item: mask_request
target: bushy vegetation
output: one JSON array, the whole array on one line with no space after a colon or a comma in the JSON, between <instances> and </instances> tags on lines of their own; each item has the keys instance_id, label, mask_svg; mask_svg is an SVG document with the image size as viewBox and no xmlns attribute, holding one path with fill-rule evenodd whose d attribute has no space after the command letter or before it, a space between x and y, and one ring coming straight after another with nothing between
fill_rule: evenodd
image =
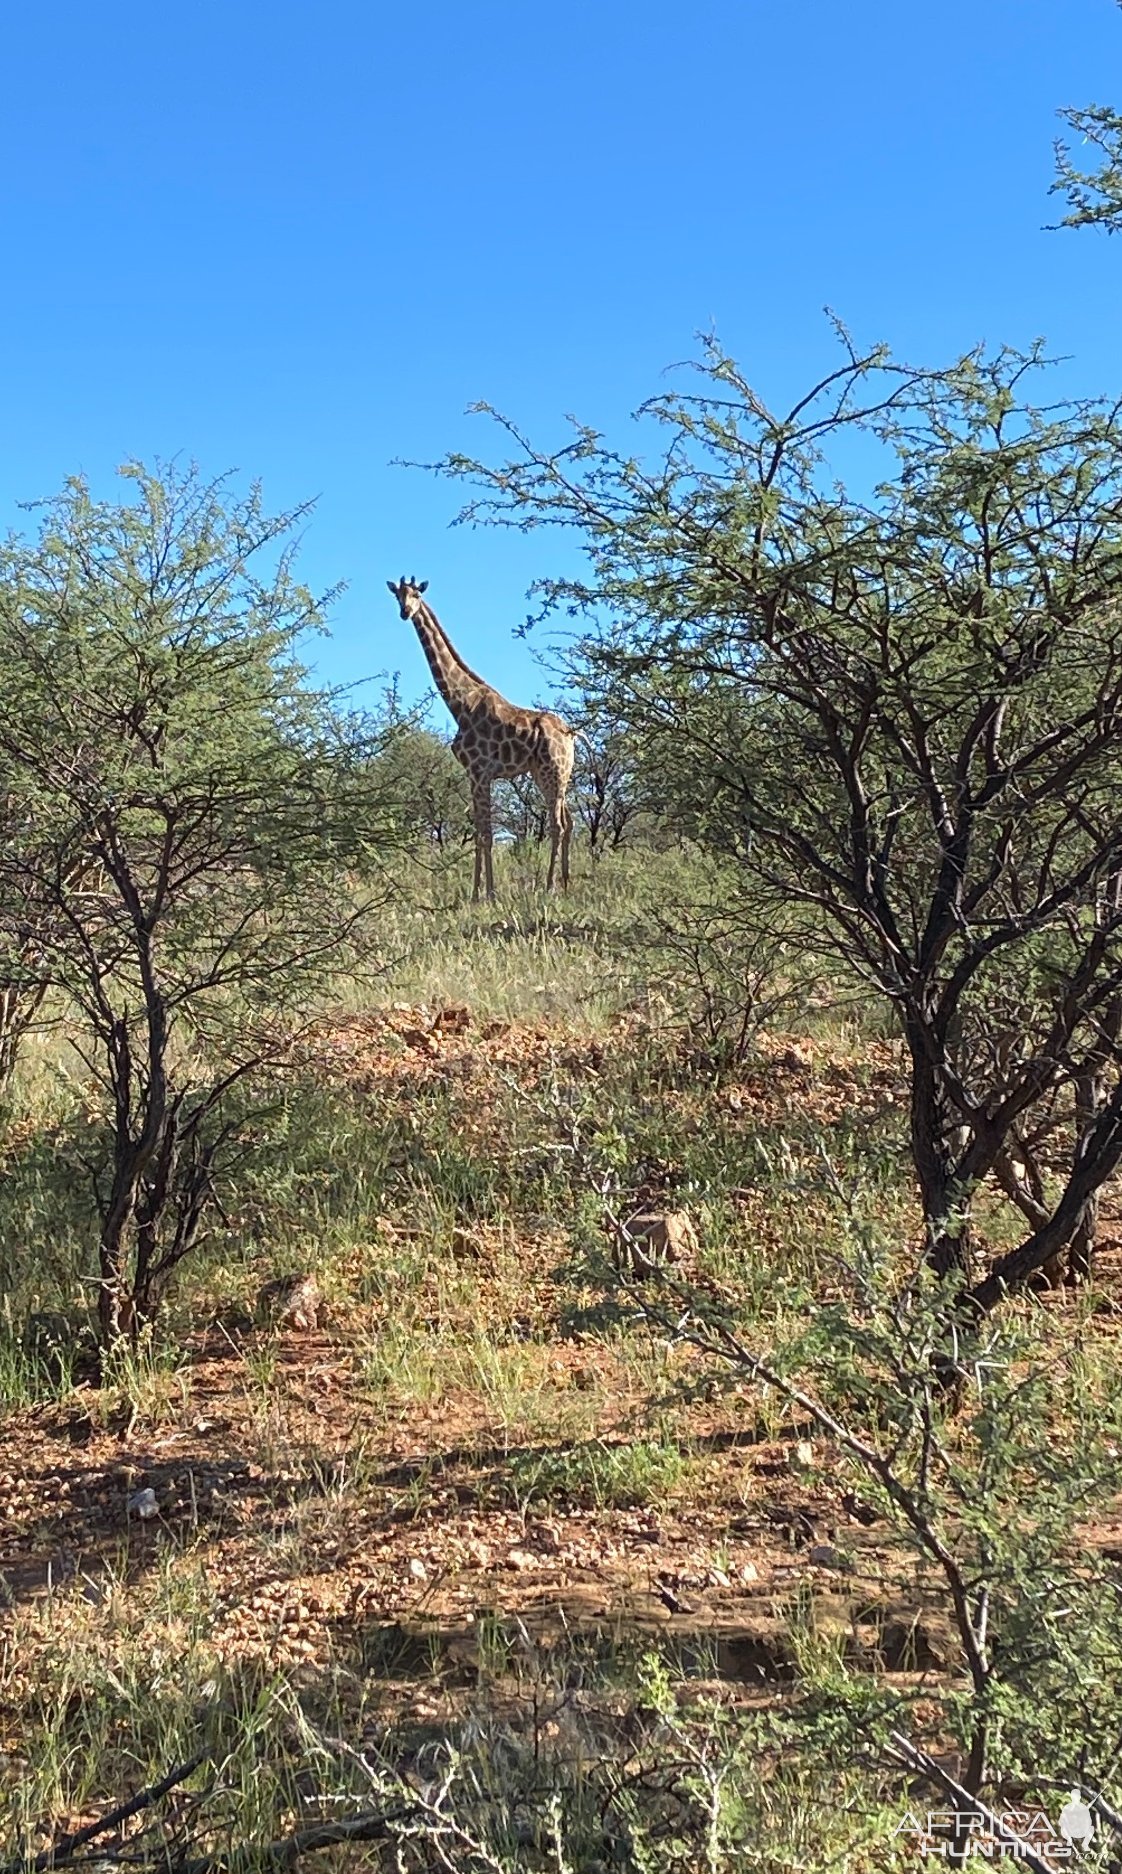
<instances>
[{"instance_id":1,"label":"bushy vegetation","mask_svg":"<svg viewBox=\"0 0 1122 1874\"><path fill-rule=\"evenodd\" d=\"M551 453L502 424L516 453L495 465L453 456L443 467L477 488L463 517L519 527L576 528L586 544L587 575L542 580L543 610L585 613L592 625L570 652L584 685L628 732L670 823L739 869L764 931L783 922L803 951L854 971L889 1012L910 1056L911 1149L933 1268L964 1286L979 1314L1067 1252L1070 1275L1086 1273L1095 1192L1122 1158L1122 1081L1115 1068L1122 1017L1122 841L1116 809L1122 742L1122 426L1112 401L1047 406L1027 395L1041 355L970 355L945 370L912 369L877 349L860 356L841 332L842 361L784 412L772 412L732 359L710 346L690 387L647 404L651 459L622 455L588 428ZM975 1194L994 1175L1022 1202L1027 1234L991 1271L973 1267L969 1227ZM856 492L840 481L841 458L859 448L873 460ZM1062 1089L1069 1143L1062 1175L1054 1119Z\"/></svg>"},{"instance_id":2,"label":"bushy vegetation","mask_svg":"<svg viewBox=\"0 0 1122 1874\"><path fill-rule=\"evenodd\" d=\"M972 356L936 373L851 349L839 367L778 416L715 348L695 390L656 400L657 470L581 429L565 450L445 466L482 484L473 517L582 530L590 572L543 588L586 619L569 651L582 840L572 891L547 898L537 798L515 787L505 800L498 905L466 902L465 779L445 741L393 697L367 722L312 686L300 661L323 608L295 579L288 516L190 471L131 469L119 504L72 483L0 562L1 979L0 1456L0 1874L84 1862L205 1874L334 1858L386 1870L890 1869L976 1845L1048 1868L1063 1800L1094 1830L1088 1864L1108 1866L1118 1814L1120 1380L1115 1356L1117 1171L1122 1152L1122 428L1113 405L1034 406L1024 391L1039 358ZM886 465L859 497L827 475L829 449L859 445Z\"/></svg>"},{"instance_id":3,"label":"bushy vegetation","mask_svg":"<svg viewBox=\"0 0 1122 1874\"><path fill-rule=\"evenodd\" d=\"M56 1028L25 1043L10 1090L2 1227L13 1281L2 1333L11 1458L43 1501L9 1497L19 1560L83 1545L79 1572L33 1592L13 1569L0 1702L9 1852L31 1854L68 1827L181 1770L176 1789L104 1836L98 1852L225 1866L256 1842L331 1847L373 1867L644 1868L913 1865L904 1817L981 1801L1053 1817L1056 1783L1110 1793L1119 1633L1108 1541L1120 1414L1116 1369L1094 1292L1054 1313L1011 1306L986 1336L966 1395L948 1398L933 1360L943 1321L938 1286L917 1269L918 1210L906 1175L902 1059L841 987L835 1003L797 1001L738 1049L684 1021L692 975L666 994L678 958L667 906L712 903L712 869L681 854L608 855L554 908L513 852L504 858L500 907L470 907L449 876L405 865L381 925L378 998L339 974L324 997L329 1009L248 1129L220 1244L200 1244L168 1299L163 1334L92 1381L63 1335L82 1290L85 1197L74 1181L92 1090ZM622 1262L608 1222L655 1203L694 1217L697 1254L643 1274ZM327 1300L326 1339L255 1322L254 1292L268 1278L310 1272ZM43 1412L78 1458L46 1465L24 1441ZM1011 1230L1014 1208L996 1187L983 1226L996 1248ZM128 1491L148 1481L159 1502L152 1524L125 1514ZM922 1782L932 1762L958 1764L961 1800ZM611 1548L628 1557L628 1587L611 1588Z\"/></svg>"},{"instance_id":4,"label":"bushy vegetation","mask_svg":"<svg viewBox=\"0 0 1122 1874\"><path fill-rule=\"evenodd\" d=\"M104 1344L135 1337L155 1316L169 1279L215 1214L253 1102L335 963L358 958L368 914L354 905L353 879L389 844L390 814L369 781L375 748L304 680L295 652L321 619L316 601L292 576L289 537L301 515L266 516L257 493L242 499L190 472L130 469L134 500L97 504L78 481L45 510L36 542L10 544L0 565L0 632L9 679L0 711L0 747L6 820L0 863L0 927L9 987L5 1044L9 1072L21 1032L51 994L96 1099L81 1151L97 1226L97 1315Z\"/></svg>"}]
</instances>

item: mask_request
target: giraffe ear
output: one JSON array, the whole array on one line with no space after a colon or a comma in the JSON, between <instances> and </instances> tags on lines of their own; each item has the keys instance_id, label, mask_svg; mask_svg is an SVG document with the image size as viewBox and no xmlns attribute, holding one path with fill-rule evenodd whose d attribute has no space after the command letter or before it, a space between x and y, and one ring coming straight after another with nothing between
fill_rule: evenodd
<instances>
[{"instance_id":1,"label":"giraffe ear","mask_svg":"<svg viewBox=\"0 0 1122 1874\"><path fill-rule=\"evenodd\" d=\"M426 580L421 582L417 588L418 592L423 594L427 590L429 582Z\"/></svg>"}]
</instances>

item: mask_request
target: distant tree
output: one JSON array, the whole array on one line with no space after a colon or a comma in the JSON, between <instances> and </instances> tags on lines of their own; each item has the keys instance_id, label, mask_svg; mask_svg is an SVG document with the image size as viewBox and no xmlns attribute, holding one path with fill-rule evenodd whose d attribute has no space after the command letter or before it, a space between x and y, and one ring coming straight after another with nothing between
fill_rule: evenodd
<instances>
[{"instance_id":1,"label":"distant tree","mask_svg":"<svg viewBox=\"0 0 1122 1874\"><path fill-rule=\"evenodd\" d=\"M331 971L356 952L364 915L354 908L353 877L376 861L391 835L376 787L370 739L307 685L295 655L302 635L320 625L321 605L292 577L290 536L305 510L269 517L256 490L244 499L190 471L127 468L133 498L120 504L95 501L80 480L45 507L37 541L7 545L0 560L0 766L7 813L0 835L0 923L10 959L27 942L73 1015L74 1043L105 1098L106 1125L88 1160L96 1213L98 1317L105 1342L136 1335L154 1316L172 1275L217 1215L253 1079L285 1058L294 1027L316 1006Z\"/></svg>"},{"instance_id":2,"label":"distant tree","mask_svg":"<svg viewBox=\"0 0 1122 1874\"><path fill-rule=\"evenodd\" d=\"M379 759L380 778L394 804L404 831L441 849L471 836L470 790L465 771L455 757L447 740L411 717L390 718L386 723L387 735L385 748Z\"/></svg>"},{"instance_id":3,"label":"distant tree","mask_svg":"<svg viewBox=\"0 0 1122 1874\"><path fill-rule=\"evenodd\" d=\"M695 390L662 394L644 409L660 433L648 465L582 426L564 449L545 453L501 418L512 458L496 466L454 455L443 468L477 486L466 516L518 527L566 524L585 536L589 575L543 583L543 606L587 611L594 622L574 651L613 719L629 725L656 765L679 826L750 873L794 938L859 973L893 1011L910 1063L910 1139L932 1268L966 1282L983 1312L1071 1245L1097 1192L1122 1159L1122 1103L1117 1017L1122 975L1122 409L1107 403L1035 408L1023 393L1040 356L974 354L939 372L902 367L881 350L859 356L843 333L843 363L782 414L773 414L730 359L710 346ZM987 1177L1022 1181L1036 1123L1082 1086L1086 1097L1075 1148L1040 1188L1037 1220L986 1275L974 1268L970 1229L974 1196ZM869 492L852 495L837 480L838 456L859 464Z\"/></svg>"},{"instance_id":4,"label":"distant tree","mask_svg":"<svg viewBox=\"0 0 1122 1874\"><path fill-rule=\"evenodd\" d=\"M593 856L617 850L637 821L643 806L636 769L635 752L624 729L589 714L578 741L574 773L576 813L588 832L589 848Z\"/></svg>"},{"instance_id":5,"label":"distant tree","mask_svg":"<svg viewBox=\"0 0 1122 1874\"><path fill-rule=\"evenodd\" d=\"M543 844L548 836L548 823L544 804L535 784L527 775L500 782L495 787L493 798L493 822L497 836L518 846Z\"/></svg>"}]
</instances>

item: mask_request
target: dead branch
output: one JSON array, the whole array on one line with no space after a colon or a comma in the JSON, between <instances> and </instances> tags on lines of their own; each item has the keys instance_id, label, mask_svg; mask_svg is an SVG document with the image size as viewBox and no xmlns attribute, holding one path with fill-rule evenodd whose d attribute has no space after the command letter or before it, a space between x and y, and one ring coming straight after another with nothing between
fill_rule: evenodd
<instances>
[{"instance_id":1,"label":"dead branch","mask_svg":"<svg viewBox=\"0 0 1122 1874\"><path fill-rule=\"evenodd\" d=\"M315 1824L265 1844L242 1844L228 1850L171 1863L171 1874L248 1874L248 1870L289 1869L297 1865L302 1856L343 1843L392 1839L395 1826L410 1820L412 1810L404 1806L396 1810L363 1810L335 1821ZM150 1865L167 1869L168 1863L162 1859Z\"/></svg>"},{"instance_id":2,"label":"dead branch","mask_svg":"<svg viewBox=\"0 0 1122 1874\"><path fill-rule=\"evenodd\" d=\"M1 1865L0 1874L37 1874L63 1866L73 1860L77 1851L90 1842L104 1835L161 1799L190 1775L207 1759L209 1753L204 1751L176 1767L158 1782L146 1788L99 1819L65 1836L30 1860L22 1858Z\"/></svg>"}]
</instances>

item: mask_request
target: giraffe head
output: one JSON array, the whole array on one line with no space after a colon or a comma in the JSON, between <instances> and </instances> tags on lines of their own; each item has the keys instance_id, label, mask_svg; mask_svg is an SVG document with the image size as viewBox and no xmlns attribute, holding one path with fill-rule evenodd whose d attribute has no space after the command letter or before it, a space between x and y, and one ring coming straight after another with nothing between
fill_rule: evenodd
<instances>
[{"instance_id":1,"label":"giraffe head","mask_svg":"<svg viewBox=\"0 0 1122 1874\"><path fill-rule=\"evenodd\" d=\"M414 576L407 580L403 574L397 583L387 579L387 586L399 604L401 618L407 621L412 620L421 608L423 593L427 590L428 581L417 582Z\"/></svg>"}]
</instances>

